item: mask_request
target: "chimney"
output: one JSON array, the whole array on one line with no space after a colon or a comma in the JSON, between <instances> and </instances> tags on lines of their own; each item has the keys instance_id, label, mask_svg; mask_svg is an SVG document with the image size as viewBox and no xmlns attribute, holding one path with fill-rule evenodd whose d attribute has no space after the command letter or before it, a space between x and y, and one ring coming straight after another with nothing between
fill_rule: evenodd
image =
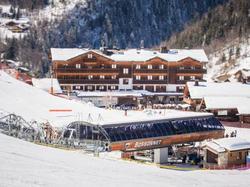
<instances>
[{"instance_id":1,"label":"chimney","mask_svg":"<svg viewBox=\"0 0 250 187\"><path fill-rule=\"evenodd\" d=\"M195 82L194 86L199 86L199 80L195 80Z\"/></svg>"},{"instance_id":2,"label":"chimney","mask_svg":"<svg viewBox=\"0 0 250 187\"><path fill-rule=\"evenodd\" d=\"M169 50L168 50L167 46L161 46L160 49L160 53L168 53Z\"/></svg>"}]
</instances>

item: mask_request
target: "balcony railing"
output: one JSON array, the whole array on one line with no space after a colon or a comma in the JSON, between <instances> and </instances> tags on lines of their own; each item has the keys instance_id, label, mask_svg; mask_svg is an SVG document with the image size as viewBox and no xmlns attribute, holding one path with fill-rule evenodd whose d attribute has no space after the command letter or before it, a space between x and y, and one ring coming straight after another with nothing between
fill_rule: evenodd
<instances>
[{"instance_id":1,"label":"balcony railing","mask_svg":"<svg viewBox=\"0 0 250 187\"><path fill-rule=\"evenodd\" d=\"M59 73L118 73L120 72L116 69L110 68L91 68L93 69L83 68L78 69L76 68L59 68L54 70Z\"/></svg>"},{"instance_id":2,"label":"balcony railing","mask_svg":"<svg viewBox=\"0 0 250 187\"><path fill-rule=\"evenodd\" d=\"M90 79L91 80L87 79L58 79L59 83L62 84L119 84L119 81L115 79Z\"/></svg>"},{"instance_id":3,"label":"balcony railing","mask_svg":"<svg viewBox=\"0 0 250 187\"><path fill-rule=\"evenodd\" d=\"M200 68L202 69L177 69L177 73L207 73L207 70L205 69Z\"/></svg>"},{"instance_id":4,"label":"balcony railing","mask_svg":"<svg viewBox=\"0 0 250 187\"><path fill-rule=\"evenodd\" d=\"M134 69L134 73L167 73L167 69Z\"/></svg>"},{"instance_id":5,"label":"balcony railing","mask_svg":"<svg viewBox=\"0 0 250 187\"><path fill-rule=\"evenodd\" d=\"M133 80L133 84L167 84L167 80Z\"/></svg>"}]
</instances>

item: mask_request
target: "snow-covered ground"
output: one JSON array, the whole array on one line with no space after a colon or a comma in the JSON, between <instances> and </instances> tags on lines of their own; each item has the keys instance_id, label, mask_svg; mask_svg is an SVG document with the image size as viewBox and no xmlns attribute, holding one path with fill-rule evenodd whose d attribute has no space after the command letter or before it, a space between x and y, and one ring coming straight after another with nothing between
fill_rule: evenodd
<instances>
[{"instance_id":1,"label":"snow-covered ground","mask_svg":"<svg viewBox=\"0 0 250 187\"><path fill-rule=\"evenodd\" d=\"M56 149L37 145L0 134L0 186L50 186L116 186L134 186L138 187L155 186L169 186L173 187L178 186L215 186L226 187L233 186L237 187L239 186L244 187L249 186L250 180L250 170L241 171L237 170L211 171L207 170L191 171L178 171L162 169L155 166L113 159L101 158L94 157L91 155L87 155L79 151L69 151Z\"/></svg>"},{"instance_id":2,"label":"snow-covered ground","mask_svg":"<svg viewBox=\"0 0 250 187\"><path fill-rule=\"evenodd\" d=\"M205 75L205 79L209 81L213 81L213 79L219 76L225 75L229 75L228 76L231 81L236 81L233 75L238 71L244 69L250 69L250 39L246 39L242 41L238 41L238 39L237 39L228 44L223 48L210 55L209 56L209 62L207 66L207 74ZM223 54L225 55L225 62L221 61ZM239 56L236 55L237 51L237 47L239 51ZM229 54L232 53L231 60L229 58Z\"/></svg>"},{"instance_id":3,"label":"snow-covered ground","mask_svg":"<svg viewBox=\"0 0 250 187\"><path fill-rule=\"evenodd\" d=\"M40 122L44 122L49 121L51 125L56 126L63 126L68 124L74 121L80 120L102 125L103 124L108 124L122 122L139 121L143 121L156 119L177 118L182 117L201 116L212 115L208 113L186 112L179 111L173 110L158 110L136 111L128 111L126 117L124 111L118 110L113 110L98 108L88 103L87 104L54 96L42 90L15 79L6 73L0 70L0 110L6 111L10 113L14 113L23 117L26 121L30 121L34 120ZM69 112L62 112L62 110L66 110Z\"/></svg>"},{"instance_id":4,"label":"snow-covered ground","mask_svg":"<svg viewBox=\"0 0 250 187\"><path fill-rule=\"evenodd\" d=\"M211 171L207 170L187 171L179 171L162 169L152 165L147 165L121 160L108 153L99 157L95 157L80 151L69 151L42 146L4 135L0 133L0 186L99 186L145 186L212 186L243 186L249 186L250 180L250 170L237 170ZM32 118L36 120L48 120L54 124L62 125L71 120L85 120L90 112L95 120L100 113L105 122L113 122L133 120L141 120L159 118L199 115L198 113L181 112L173 111L162 111L162 114L156 113L148 114L144 112L130 112L125 117L123 111L109 110L102 109L89 105L53 96L44 91L26 84L15 79L4 72L0 70L0 116L10 112L14 112L29 120ZM250 129L237 129L237 136L245 139L250 140ZM52 113L48 111L51 109L72 109L71 113ZM226 128L228 133L232 132L236 128Z\"/></svg>"}]
</instances>

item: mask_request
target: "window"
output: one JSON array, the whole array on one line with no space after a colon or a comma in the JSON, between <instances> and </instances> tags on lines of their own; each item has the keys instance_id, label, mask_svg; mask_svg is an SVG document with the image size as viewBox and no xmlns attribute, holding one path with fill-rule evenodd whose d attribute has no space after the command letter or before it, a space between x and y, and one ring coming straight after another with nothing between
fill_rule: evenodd
<instances>
[{"instance_id":1,"label":"window","mask_svg":"<svg viewBox=\"0 0 250 187\"><path fill-rule=\"evenodd\" d=\"M99 88L100 90L104 90L104 86L100 86Z\"/></svg>"},{"instance_id":2,"label":"window","mask_svg":"<svg viewBox=\"0 0 250 187\"><path fill-rule=\"evenodd\" d=\"M159 80L164 80L164 76L162 75L160 75L159 78Z\"/></svg>"},{"instance_id":3,"label":"window","mask_svg":"<svg viewBox=\"0 0 250 187\"><path fill-rule=\"evenodd\" d=\"M88 58L90 59L94 57L93 56L92 54L88 54Z\"/></svg>"},{"instance_id":4,"label":"window","mask_svg":"<svg viewBox=\"0 0 250 187\"><path fill-rule=\"evenodd\" d=\"M164 65L159 65L159 69L164 69Z\"/></svg>"},{"instance_id":5,"label":"window","mask_svg":"<svg viewBox=\"0 0 250 187\"><path fill-rule=\"evenodd\" d=\"M152 69L152 65L148 65L148 69Z\"/></svg>"},{"instance_id":6,"label":"window","mask_svg":"<svg viewBox=\"0 0 250 187\"><path fill-rule=\"evenodd\" d=\"M185 68L182 66L179 67L180 70L184 70Z\"/></svg>"},{"instance_id":7,"label":"window","mask_svg":"<svg viewBox=\"0 0 250 187\"><path fill-rule=\"evenodd\" d=\"M111 90L115 90L116 88L116 86L111 86Z\"/></svg>"},{"instance_id":8,"label":"window","mask_svg":"<svg viewBox=\"0 0 250 187\"><path fill-rule=\"evenodd\" d=\"M105 79L105 76L104 75L100 75L100 79Z\"/></svg>"},{"instance_id":9,"label":"window","mask_svg":"<svg viewBox=\"0 0 250 187\"><path fill-rule=\"evenodd\" d=\"M179 91L183 91L184 90L184 86L180 86L178 87Z\"/></svg>"},{"instance_id":10,"label":"window","mask_svg":"<svg viewBox=\"0 0 250 187\"><path fill-rule=\"evenodd\" d=\"M81 68L81 64L76 64L76 68L79 69Z\"/></svg>"},{"instance_id":11,"label":"window","mask_svg":"<svg viewBox=\"0 0 250 187\"><path fill-rule=\"evenodd\" d=\"M128 85L129 83L129 79L123 79L123 83L124 85Z\"/></svg>"},{"instance_id":12,"label":"window","mask_svg":"<svg viewBox=\"0 0 250 187\"><path fill-rule=\"evenodd\" d=\"M87 86L88 91L89 90L92 90L92 86Z\"/></svg>"},{"instance_id":13,"label":"window","mask_svg":"<svg viewBox=\"0 0 250 187\"><path fill-rule=\"evenodd\" d=\"M140 75L136 75L136 80L141 80L141 76Z\"/></svg>"},{"instance_id":14,"label":"window","mask_svg":"<svg viewBox=\"0 0 250 187\"><path fill-rule=\"evenodd\" d=\"M112 69L116 69L117 65L116 67L116 64L112 64Z\"/></svg>"},{"instance_id":15,"label":"window","mask_svg":"<svg viewBox=\"0 0 250 187\"><path fill-rule=\"evenodd\" d=\"M195 76L190 76L190 80L195 80Z\"/></svg>"},{"instance_id":16,"label":"window","mask_svg":"<svg viewBox=\"0 0 250 187\"><path fill-rule=\"evenodd\" d=\"M195 66L191 66L191 69L194 70L195 70Z\"/></svg>"},{"instance_id":17,"label":"window","mask_svg":"<svg viewBox=\"0 0 250 187\"><path fill-rule=\"evenodd\" d=\"M93 75L88 75L88 79L90 80L93 79Z\"/></svg>"},{"instance_id":18,"label":"window","mask_svg":"<svg viewBox=\"0 0 250 187\"><path fill-rule=\"evenodd\" d=\"M136 69L140 69L141 67L141 65L136 65Z\"/></svg>"},{"instance_id":19,"label":"window","mask_svg":"<svg viewBox=\"0 0 250 187\"><path fill-rule=\"evenodd\" d=\"M123 74L128 74L129 73L129 69L127 68L123 68Z\"/></svg>"},{"instance_id":20,"label":"window","mask_svg":"<svg viewBox=\"0 0 250 187\"><path fill-rule=\"evenodd\" d=\"M241 161L242 157L242 152L239 152L239 158Z\"/></svg>"},{"instance_id":21,"label":"window","mask_svg":"<svg viewBox=\"0 0 250 187\"><path fill-rule=\"evenodd\" d=\"M148 80L152 80L152 76L150 74L148 77Z\"/></svg>"},{"instance_id":22,"label":"window","mask_svg":"<svg viewBox=\"0 0 250 187\"><path fill-rule=\"evenodd\" d=\"M184 76L179 76L179 80L184 80Z\"/></svg>"},{"instance_id":23,"label":"window","mask_svg":"<svg viewBox=\"0 0 250 187\"><path fill-rule=\"evenodd\" d=\"M81 88L81 86L75 86L75 88L76 90L80 90Z\"/></svg>"},{"instance_id":24,"label":"window","mask_svg":"<svg viewBox=\"0 0 250 187\"><path fill-rule=\"evenodd\" d=\"M112 75L111 78L112 79L116 79L116 75Z\"/></svg>"}]
</instances>

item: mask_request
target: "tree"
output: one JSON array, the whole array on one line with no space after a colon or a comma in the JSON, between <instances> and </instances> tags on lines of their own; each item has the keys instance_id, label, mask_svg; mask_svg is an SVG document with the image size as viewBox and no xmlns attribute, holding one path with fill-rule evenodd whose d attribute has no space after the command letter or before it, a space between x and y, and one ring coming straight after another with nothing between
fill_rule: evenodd
<instances>
[{"instance_id":1,"label":"tree","mask_svg":"<svg viewBox=\"0 0 250 187\"><path fill-rule=\"evenodd\" d=\"M239 58L240 56L240 52L241 48L239 47L237 47L236 52L236 57Z\"/></svg>"},{"instance_id":2,"label":"tree","mask_svg":"<svg viewBox=\"0 0 250 187\"><path fill-rule=\"evenodd\" d=\"M18 7L16 15L16 18L17 20L21 17L20 8Z\"/></svg>"},{"instance_id":3,"label":"tree","mask_svg":"<svg viewBox=\"0 0 250 187\"><path fill-rule=\"evenodd\" d=\"M9 41L8 46L4 55L4 57L5 59L16 60L17 55L18 51L18 44L17 39L13 38L12 38L10 42Z\"/></svg>"}]
</instances>

